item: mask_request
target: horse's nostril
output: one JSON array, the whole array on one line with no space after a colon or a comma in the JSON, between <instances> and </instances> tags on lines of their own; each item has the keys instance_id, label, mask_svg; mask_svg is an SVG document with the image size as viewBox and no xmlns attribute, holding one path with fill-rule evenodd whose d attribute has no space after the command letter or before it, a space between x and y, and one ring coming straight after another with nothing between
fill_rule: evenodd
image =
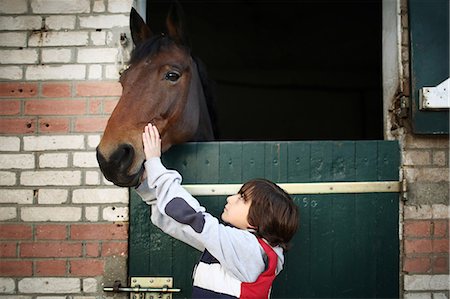
<instances>
[{"instance_id":1,"label":"horse's nostril","mask_svg":"<svg viewBox=\"0 0 450 299\"><path fill-rule=\"evenodd\" d=\"M111 163L116 166L118 170L123 171L127 169L132 164L134 157L134 149L131 145L127 144L123 144L118 147L118 149L111 155L110 159L110 163Z\"/></svg>"}]
</instances>

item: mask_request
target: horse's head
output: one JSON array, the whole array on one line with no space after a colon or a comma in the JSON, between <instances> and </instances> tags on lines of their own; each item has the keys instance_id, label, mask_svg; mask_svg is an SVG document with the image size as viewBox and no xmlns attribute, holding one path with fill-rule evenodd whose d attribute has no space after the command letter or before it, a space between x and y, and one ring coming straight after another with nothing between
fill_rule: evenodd
<instances>
[{"instance_id":1,"label":"horse's head","mask_svg":"<svg viewBox=\"0 0 450 299\"><path fill-rule=\"evenodd\" d=\"M168 33L154 34L133 8L130 15L130 25L133 41L136 47L132 54L129 68L121 75L120 80L123 89L121 97L109 119L101 141L97 149L97 158L101 170L107 179L119 186L134 186L138 184L143 171L143 164L145 157L143 152L142 135L144 126L150 122L159 129L161 136L163 153L174 144L182 143L191 140L205 140L212 139L213 135L197 65L191 56L187 45L179 7L174 6L169 13L166 22Z\"/></svg>"}]
</instances>

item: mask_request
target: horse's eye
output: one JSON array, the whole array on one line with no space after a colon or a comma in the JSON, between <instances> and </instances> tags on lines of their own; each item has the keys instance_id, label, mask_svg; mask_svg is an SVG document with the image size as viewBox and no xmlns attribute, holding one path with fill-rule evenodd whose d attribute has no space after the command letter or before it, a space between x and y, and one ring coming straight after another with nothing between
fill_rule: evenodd
<instances>
[{"instance_id":1,"label":"horse's eye","mask_svg":"<svg viewBox=\"0 0 450 299\"><path fill-rule=\"evenodd\" d=\"M168 74L167 72L164 79L169 81L174 82L178 81L178 79L179 79L181 75L177 72L173 71L169 71Z\"/></svg>"}]
</instances>

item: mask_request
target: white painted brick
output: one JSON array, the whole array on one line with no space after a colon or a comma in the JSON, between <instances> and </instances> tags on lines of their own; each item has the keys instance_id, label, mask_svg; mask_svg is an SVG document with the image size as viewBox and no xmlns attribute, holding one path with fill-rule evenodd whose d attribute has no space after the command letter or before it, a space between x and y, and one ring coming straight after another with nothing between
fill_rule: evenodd
<instances>
[{"instance_id":1,"label":"white painted brick","mask_svg":"<svg viewBox=\"0 0 450 299\"><path fill-rule=\"evenodd\" d=\"M83 46L88 45L89 39L89 33L85 31L53 32L49 31L42 34L39 32L31 35L29 39L29 46L38 47L45 46L43 47L50 46Z\"/></svg>"},{"instance_id":2,"label":"white painted brick","mask_svg":"<svg viewBox=\"0 0 450 299\"><path fill-rule=\"evenodd\" d=\"M24 221L36 221L40 222L49 221L80 221L81 219L82 207L21 207L21 219Z\"/></svg>"},{"instance_id":3,"label":"white painted brick","mask_svg":"<svg viewBox=\"0 0 450 299\"><path fill-rule=\"evenodd\" d=\"M20 138L16 137L1 137L0 135L0 151L20 151Z\"/></svg>"},{"instance_id":4,"label":"white painted brick","mask_svg":"<svg viewBox=\"0 0 450 299\"><path fill-rule=\"evenodd\" d=\"M23 171L20 176L20 183L25 186L79 186L81 183L81 171Z\"/></svg>"},{"instance_id":5,"label":"white painted brick","mask_svg":"<svg viewBox=\"0 0 450 299\"><path fill-rule=\"evenodd\" d=\"M0 189L0 203L5 203L26 204L32 204L33 202L33 190L21 189Z\"/></svg>"},{"instance_id":6,"label":"white painted brick","mask_svg":"<svg viewBox=\"0 0 450 299\"><path fill-rule=\"evenodd\" d=\"M73 191L72 200L73 203L128 203L129 199L128 190L127 188L97 188L95 189L77 189Z\"/></svg>"},{"instance_id":7,"label":"white painted brick","mask_svg":"<svg viewBox=\"0 0 450 299\"><path fill-rule=\"evenodd\" d=\"M27 0L1 0L0 7L0 14L22 14L27 12Z\"/></svg>"},{"instance_id":8,"label":"white painted brick","mask_svg":"<svg viewBox=\"0 0 450 299\"><path fill-rule=\"evenodd\" d=\"M105 11L105 7L104 2L103 0L95 0L93 8L94 13L95 12L103 12Z\"/></svg>"},{"instance_id":9,"label":"white painted brick","mask_svg":"<svg viewBox=\"0 0 450 299\"><path fill-rule=\"evenodd\" d=\"M15 290L15 284L14 279L10 278L0 277L0 293L13 293Z\"/></svg>"},{"instance_id":10,"label":"white painted brick","mask_svg":"<svg viewBox=\"0 0 450 299\"><path fill-rule=\"evenodd\" d=\"M107 65L105 69L105 78L108 79L118 79L120 76L119 72L120 68L116 65Z\"/></svg>"},{"instance_id":11,"label":"white painted brick","mask_svg":"<svg viewBox=\"0 0 450 299\"><path fill-rule=\"evenodd\" d=\"M85 207L85 217L87 221L96 222L99 220L99 208L97 207Z\"/></svg>"},{"instance_id":12,"label":"white painted brick","mask_svg":"<svg viewBox=\"0 0 450 299\"><path fill-rule=\"evenodd\" d=\"M26 42L27 36L26 32L2 32L4 33L0 33L0 46L3 47L26 47Z\"/></svg>"},{"instance_id":13,"label":"white painted brick","mask_svg":"<svg viewBox=\"0 0 450 299\"><path fill-rule=\"evenodd\" d=\"M92 44L97 46L101 46L106 45L106 32L102 31L100 32L96 32L96 31L90 33L90 39Z\"/></svg>"},{"instance_id":14,"label":"white painted brick","mask_svg":"<svg viewBox=\"0 0 450 299\"><path fill-rule=\"evenodd\" d=\"M117 49L113 48L96 48L92 49L78 49L78 51L77 62L82 63L111 63L116 61L117 53Z\"/></svg>"},{"instance_id":15,"label":"white painted brick","mask_svg":"<svg viewBox=\"0 0 450 299\"><path fill-rule=\"evenodd\" d=\"M59 293L65 294L80 293L81 289L80 279L76 278L49 278L24 278L20 280L18 284L18 288L19 292L24 293Z\"/></svg>"},{"instance_id":16,"label":"white painted brick","mask_svg":"<svg viewBox=\"0 0 450 299\"><path fill-rule=\"evenodd\" d=\"M28 136L24 137L24 151L36 151L55 150L78 149L84 149L84 136L78 135L69 135L71 136L63 135L58 136L55 135L51 136Z\"/></svg>"},{"instance_id":17,"label":"white painted brick","mask_svg":"<svg viewBox=\"0 0 450 299\"><path fill-rule=\"evenodd\" d=\"M432 294L430 293L407 293L404 295L404 299L432 299Z\"/></svg>"},{"instance_id":18,"label":"white painted brick","mask_svg":"<svg viewBox=\"0 0 450 299\"><path fill-rule=\"evenodd\" d=\"M432 211L433 219L449 219L450 217L450 206L445 205L441 204L434 204L436 205L432 205Z\"/></svg>"},{"instance_id":19,"label":"white painted brick","mask_svg":"<svg viewBox=\"0 0 450 299\"><path fill-rule=\"evenodd\" d=\"M103 15L97 16L79 17L80 23L80 28L90 28L103 29L116 27L120 27L129 28L129 16L120 14L115 15Z\"/></svg>"},{"instance_id":20,"label":"white painted brick","mask_svg":"<svg viewBox=\"0 0 450 299\"><path fill-rule=\"evenodd\" d=\"M38 192L38 203L41 204L61 204L66 202L68 198L68 190L64 189L39 189Z\"/></svg>"},{"instance_id":21,"label":"white painted brick","mask_svg":"<svg viewBox=\"0 0 450 299\"><path fill-rule=\"evenodd\" d=\"M11 186L16 184L16 174L13 172L0 171L0 185L5 186Z\"/></svg>"},{"instance_id":22,"label":"white painted brick","mask_svg":"<svg viewBox=\"0 0 450 299\"><path fill-rule=\"evenodd\" d=\"M42 49L41 55L43 64L44 63L66 63L71 62L72 58L72 50L70 49L63 49L59 48L61 49Z\"/></svg>"},{"instance_id":23,"label":"white painted brick","mask_svg":"<svg viewBox=\"0 0 450 299\"><path fill-rule=\"evenodd\" d=\"M31 6L33 13L54 14L62 14L83 13L90 13L90 0L31 0Z\"/></svg>"},{"instance_id":24,"label":"white painted brick","mask_svg":"<svg viewBox=\"0 0 450 299\"><path fill-rule=\"evenodd\" d=\"M37 30L41 28L42 22L42 18L39 16L23 16L11 17L1 16L0 19L0 28L3 30L25 30L23 31L32 30Z\"/></svg>"},{"instance_id":25,"label":"white painted brick","mask_svg":"<svg viewBox=\"0 0 450 299\"><path fill-rule=\"evenodd\" d=\"M96 279L92 278L85 278L87 279L83 279L83 291L87 293L93 293L97 292L97 287L98 283Z\"/></svg>"},{"instance_id":26,"label":"white painted brick","mask_svg":"<svg viewBox=\"0 0 450 299\"><path fill-rule=\"evenodd\" d=\"M66 153L47 153L49 154L44 153L39 156L39 167L42 168L58 168L67 167L68 165L68 161L69 155Z\"/></svg>"},{"instance_id":27,"label":"white painted brick","mask_svg":"<svg viewBox=\"0 0 450 299\"><path fill-rule=\"evenodd\" d=\"M112 13L125 13L129 12L131 8L132 2L131 0L109 0L108 3L108 11Z\"/></svg>"},{"instance_id":28,"label":"white painted brick","mask_svg":"<svg viewBox=\"0 0 450 299\"><path fill-rule=\"evenodd\" d=\"M34 158L34 154L0 154L0 168L3 169L31 169L35 167Z\"/></svg>"},{"instance_id":29,"label":"white painted brick","mask_svg":"<svg viewBox=\"0 0 450 299\"><path fill-rule=\"evenodd\" d=\"M409 291L430 290L449 290L449 275L405 275L404 280L404 286L405 290Z\"/></svg>"},{"instance_id":30,"label":"white painted brick","mask_svg":"<svg viewBox=\"0 0 450 299\"><path fill-rule=\"evenodd\" d=\"M18 50L0 50L0 63L3 64L32 64L37 62L38 57L38 53L36 49L20 49Z\"/></svg>"},{"instance_id":31,"label":"white painted brick","mask_svg":"<svg viewBox=\"0 0 450 299\"><path fill-rule=\"evenodd\" d=\"M405 206L404 209L404 215L405 219L431 219L432 217L432 210L431 206L427 205L422 205L418 206Z\"/></svg>"},{"instance_id":32,"label":"white painted brick","mask_svg":"<svg viewBox=\"0 0 450 299\"><path fill-rule=\"evenodd\" d=\"M87 139L88 148L94 148L94 149L99 145L101 137L100 135L89 135ZM1 138L0 140L1 142Z\"/></svg>"},{"instance_id":33,"label":"white painted brick","mask_svg":"<svg viewBox=\"0 0 450 299\"><path fill-rule=\"evenodd\" d=\"M75 16L59 15L57 16L50 16L46 18L45 23L48 28L52 30L70 29L74 29L75 28L76 18Z\"/></svg>"},{"instance_id":34,"label":"white painted brick","mask_svg":"<svg viewBox=\"0 0 450 299\"><path fill-rule=\"evenodd\" d=\"M108 180L103 176L103 182L105 185L114 186L114 184Z\"/></svg>"},{"instance_id":35,"label":"white painted brick","mask_svg":"<svg viewBox=\"0 0 450 299\"><path fill-rule=\"evenodd\" d=\"M98 172L94 171L86 171L85 176L85 184L88 185L100 185L100 176Z\"/></svg>"},{"instance_id":36,"label":"white painted brick","mask_svg":"<svg viewBox=\"0 0 450 299\"><path fill-rule=\"evenodd\" d=\"M433 293L433 299L449 299L445 293ZM450 282L449 283L450 285Z\"/></svg>"},{"instance_id":37,"label":"white painted brick","mask_svg":"<svg viewBox=\"0 0 450 299\"><path fill-rule=\"evenodd\" d=\"M0 207L0 221L4 221L14 219L17 217L17 209L14 207Z\"/></svg>"},{"instance_id":38,"label":"white painted brick","mask_svg":"<svg viewBox=\"0 0 450 299\"><path fill-rule=\"evenodd\" d=\"M28 66L26 70L26 74L25 76L27 80L78 80L85 79L86 75L86 66L82 65L70 65L54 66L40 65L38 66Z\"/></svg>"},{"instance_id":39,"label":"white painted brick","mask_svg":"<svg viewBox=\"0 0 450 299\"><path fill-rule=\"evenodd\" d=\"M23 76L23 72L22 67L12 66L8 66L6 67L0 67L0 79L15 80L21 80Z\"/></svg>"},{"instance_id":40,"label":"white painted brick","mask_svg":"<svg viewBox=\"0 0 450 299\"><path fill-rule=\"evenodd\" d=\"M88 68L88 79L101 79L102 77L102 66L100 65L89 65Z\"/></svg>"},{"instance_id":41,"label":"white painted brick","mask_svg":"<svg viewBox=\"0 0 450 299\"><path fill-rule=\"evenodd\" d=\"M77 167L99 167L96 157L96 152L77 152L73 154L73 165Z\"/></svg>"},{"instance_id":42,"label":"white painted brick","mask_svg":"<svg viewBox=\"0 0 450 299\"><path fill-rule=\"evenodd\" d=\"M103 213L102 214L103 220L110 221L128 221L128 218L129 212L127 207L117 207L111 206L113 207L107 207L103 209Z\"/></svg>"}]
</instances>

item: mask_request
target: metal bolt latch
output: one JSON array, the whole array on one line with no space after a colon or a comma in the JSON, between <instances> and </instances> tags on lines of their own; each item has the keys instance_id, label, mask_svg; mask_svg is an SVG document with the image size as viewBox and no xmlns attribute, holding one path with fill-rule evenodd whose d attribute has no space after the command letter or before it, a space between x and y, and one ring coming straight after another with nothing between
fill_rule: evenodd
<instances>
[{"instance_id":1,"label":"metal bolt latch","mask_svg":"<svg viewBox=\"0 0 450 299\"><path fill-rule=\"evenodd\" d=\"M137 299L172 299L172 293L178 292L182 289L172 288L173 284L173 277L133 277L129 280L131 281L130 287L122 286L120 281L115 281L113 287L104 287L102 291L109 292L130 292L130 298Z\"/></svg>"}]
</instances>

